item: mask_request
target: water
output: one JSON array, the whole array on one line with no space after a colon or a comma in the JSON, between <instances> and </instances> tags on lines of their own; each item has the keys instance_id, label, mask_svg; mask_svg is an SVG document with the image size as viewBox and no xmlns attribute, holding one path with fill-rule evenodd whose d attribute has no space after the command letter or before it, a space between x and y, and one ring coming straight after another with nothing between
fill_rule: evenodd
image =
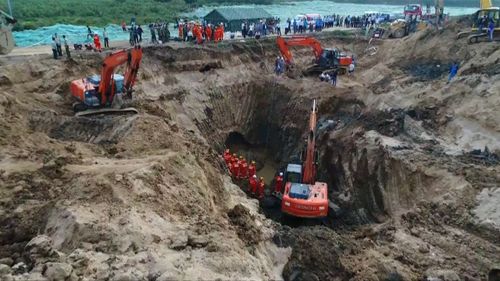
<instances>
[{"instance_id":1,"label":"water","mask_svg":"<svg viewBox=\"0 0 500 281\"><path fill-rule=\"evenodd\" d=\"M330 1L315 1L291 2L282 4L264 5L239 5L235 7L261 7L275 17L280 17L283 21L287 18L292 18L299 14L312 13L319 13L322 15L339 14L344 15L361 15L368 11L376 11L381 13L398 14L402 14L403 6L397 5L352 4L350 3L337 3ZM62 24L14 33L17 46L24 47L49 44L51 43L51 36L56 33L61 36L66 35L70 43L82 43L86 41L87 29L85 26L81 26ZM109 34L110 40L128 40L129 36L129 32L123 32L120 26L116 25L110 25L106 28ZM471 14L477 11L477 8L447 7L445 12L453 16L467 14ZM189 13L184 14L184 16L201 18L216 7L214 6L206 6ZM91 27L93 31L102 36L103 28ZM145 38L149 38L149 30L143 26ZM171 33L172 36L176 36L177 32L173 29L173 25L170 23Z\"/></svg>"}]
</instances>

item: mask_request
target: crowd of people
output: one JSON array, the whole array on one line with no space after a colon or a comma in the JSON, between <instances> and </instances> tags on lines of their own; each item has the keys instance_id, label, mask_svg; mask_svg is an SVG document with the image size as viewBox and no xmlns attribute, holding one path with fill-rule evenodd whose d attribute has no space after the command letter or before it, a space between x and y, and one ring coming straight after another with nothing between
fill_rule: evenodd
<instances>
[{"instance_id":1,"label":"crowd of people","mask_svg":"<svg viewBox=\"0 0 500 281\"><path fill-rule=\"evenodd\" d=\"M219 42L224 39L224 35L225 29L224 24L215 25L204 22L203 23L191 21L192 22L183 21L177 22L178 36L179 40L187 42L193 41L198 44L202 44L204 42Z\"/></svg>"},{"instance_id":2,"label":"crowd of people","mask_svg":"<svg viewBox=\"0 0 500 281\"><path fill-rule=\"evenodd\" d=\"M350 15L344 16L336 14L310 19L306 17L292 19L288 18L286 22L285 34L292 34L321 31L325 28L341 27L346 28L366 28L372 26L381 22L389 20L389 15L384 15L376 13L368 14L360 16L352 16Z\"/></svg>"},{"instance_id":3,"label":"crowd of people","mask_svg":"<svg viewBox=\"0 0 500 281\"><path fill-rule=\"evenodd\" d=\"M236 153L231 153L229 149L225 149L222 156L226 165L227 169L229 173L233 179L237 180L245 186L250 194L256 197L260 200L264 199L265 193L265 184L264 177L258 177L256 173L256 165L255 161L251 161L247 162L243 156L238 157ZM274 179L274 183L275 187L273 193L283 193L283 184L284 182L283 173L280 172Z\"/></svg>"}]
</instances>

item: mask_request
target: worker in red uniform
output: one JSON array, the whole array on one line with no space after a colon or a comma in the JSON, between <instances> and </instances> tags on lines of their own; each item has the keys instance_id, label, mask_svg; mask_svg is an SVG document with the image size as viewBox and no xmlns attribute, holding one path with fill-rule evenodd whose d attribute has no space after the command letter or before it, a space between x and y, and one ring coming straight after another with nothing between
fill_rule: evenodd
<instances>
[{"instance_id":1,"label":"worker in red uniform","mask_svg":"<svg viewBox=\"0 0 500 281\"><path fill-rule=\"evenodd\" d=\"M240 171L239 175L241 179L245 179L248 178L248 166L246 160L243 158L240 164Z\"/></svg>"},{"instance_id":2,"label":"worker in red uniform","mask_svg":"<svg viewBox=\"0 0 500 281\"><path fill-rule=\"evenodd\" d=\"M260 177L260 180L258 184L258 198L259 200L264 198L264 194L265 186L264 177Z\"/></svg>"},{"instance_id":3,"label":"worker in red uniform","mask_svg":"<svg viewBox=\"0 0 500 281\"><path fill-rule=\"evenodd\" d=\"M229 167L229 165L231 162L231 157L232 157L229 149L226 149L223 154L223 158L227 166Z\"/></svg>"},{"instance_id":4,"label":"worker in red uniform","mask_svg":"<svg viewBox=\"0 0 500 281\"><path fill-rule=\"evenodd\" d=\"M228 167L227 165L229 172L230 176L232 176L234 171L233 163L231 162L229 162Z\"/></svg>"},{"instance_id":5,"label":"worker in red uniform","mask_svg":"<svg viewBox=\"0 0 500 281\"><path fill-rule=\"evenodd\" d=\"M201 44L203 43L202 32L201 28L197 23L193 28L193 34L196 38L197 42L197 44Z\"/></svg>"},{"instance_id":6,"label":"worker in red uniform","mask_svg":"<svg viewBox=\"0 0 500 281\"><path fill-rule=\"evenodd\" d=\"M240 165L240 161L237 157L235 162L233 162L233 172L232 174L234 178L238 179L239 177L240 167L239 169Z\"/></svg>"},{"instance_id":7,"label":"worker in red uniform","mask_svg":"<svg viewBox=\"0 0 500 281\"><path fill-rule=\"evenodd\" d=\"M97 51L101 52L102 50L100 40L98 34L94 34L94 43L96 51Z\"/></svg>"},{"instance_id":8,"label":"worker in red uniform","mask_svg":"<svg viewBox=\"0 0 500 281\"><path fill-rule=\"evenodd\" d=\"M238 159L236 153L233 153L231 157L231 162L234 166L235 163L235 161L236 163Z\"/></svg>"},{"instance_id":9,"label":"worker in red uniform","mask_svg":"<svg viewBox=\"0 0 500 281\"><path fill-rule=\"evenodd\" d=\"M251 162L248 167L248 177L254 177L252 176L256 175L256 165L255 161L251 161Z\"/></svg>"},{"instance_id":10,"label":"worker in red uniform","mask_svg":"<svg viewBox=\"0 0 500 281\"><path fill-rule=\"evenodd\" d=\"M255 194L257 190L257 177L258 176L254 175L250 177L249 178L249 191L251 194Z\"/></svg>"},{"instance_id":11,"label":"worker in red uniform","mask_svg":"<svg viewBox=\"0 0 500 281\"><path fill-rule=\"evenodd\" d=\"M281 171L277 177L276 175L275 182L275 193L282 193L283 183L283 174Z\"/></svg>"}]
</instances>

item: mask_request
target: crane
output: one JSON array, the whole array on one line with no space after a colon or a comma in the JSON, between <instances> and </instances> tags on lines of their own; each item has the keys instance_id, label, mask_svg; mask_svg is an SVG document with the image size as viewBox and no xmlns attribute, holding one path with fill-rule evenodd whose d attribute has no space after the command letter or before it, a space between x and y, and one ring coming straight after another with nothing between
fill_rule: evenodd
<instances>
[{"instance_id":1,"label":"crane","mask_svg":"<svg viewBox=\"0 0 500 281\"><path fill-rule=\"evenodd\" d=\"M310 115L306 147L303 153L303 164L288 164L285 174L285 188L283 193L281 206L282 212L295 217L314 218L326 217L328 214L328 187L326 183L316 181L316 175L318 163L318 154L316 150L316 136L317 110L316 101L314 99Z\"/></svg>"},{"instance_id":2,"label":"crane","mask_svg":"<svg viewBox=\"0 0 500 281\"><path fill-rule=\"evenodd\" d=\"M17 22L15 18L1 10L0 11L0 54L7 54L11 52L14 47L15 44L14 39L12 33L12 29L13 25Z\"/></svg>"},{"instance_id":3,"label":"crane","mask_svg":"<svg viewBox=\"0 0 500 281\"><path fill-rule=\"evenodd\" d=\"M287 65L293 65L293 56L289 48L292 46L307 46L312 47L315 58L315 66L306 72L320 72L332 69L339 69L341 73L346 73L349 67L353 62L352 57L348 56L341 52L336 48L328 49L324 49L319 41L311 37L301 36L297 36L285 38L280 36L278 36L276 41L280 51Z\"/></svg>"},{"instance_id":4,"label":"crane","mask_svg":"<svg viewBox=\"0 0 500 281\"><path fill-rule=\"evenodd\" d=\"M473 16L473 24L471 30L463 32L458 33L457 38L460 38L464 36L468 35L468 43L478 43L481 38L487 38L487 32L486 32L489 20L493 20L495 26L494 31L494 35L497 36L500 34L500 7L493 7L491 0L480 0L480 9ZM480 21L484 19L488 22L481 24L484 25L480 27Z\"/></svg>"},{"instance_id":5,"label":"crane","mask_svg":"<svg viewBox=\"0 0 500 281\"><path fill-rule=\"evenodd\" d=\"M139 45L127 50L120 50L112 53L105 58L102 66L101 75L95 75L85 78L72 81L70 87L72 95L79 101L72 105L77 116L91 115L100 113L129 112L137 113L137 109L131 108L121 109L120 99L115 98L119 95L125 94L127 98L131 98L133 89L142 58L143 50ZM115 73L115 68L127 63L125 74L122 76Z\"/></svg>"}]
</instances>

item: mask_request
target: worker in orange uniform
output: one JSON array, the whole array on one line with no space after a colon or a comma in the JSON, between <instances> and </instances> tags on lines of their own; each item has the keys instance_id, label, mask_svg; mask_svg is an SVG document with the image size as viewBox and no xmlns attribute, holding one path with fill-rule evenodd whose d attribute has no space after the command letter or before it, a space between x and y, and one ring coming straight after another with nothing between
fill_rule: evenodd
<instances>
[{"instance_id":1,"label":"worker in orange uniform","mask_svg":"<svg viewBox=\"0 0 500 281\"><path fill-rule=\"evenodd\" d=\"M258 199L262 199L264 198L264 194L265 186L264 177L260 177L260 180L258 184Z\"/></svg>"},{"instance_id":2,"label":"worker in orange uniform","mask_svg":"<svg viewBox=\"0 0 500 281\"><path fill-rule=\"evenodd\" d=\"M100 40L98 34L94 34L94 43L96 51L97 51L101 52L102 50Z\"/></svg>"},{"instance_id":3,"label":"worker in orange uniform","mask_svg":"<svg viewBox=\"0 0 500 281\"><path fill-rule=\"evenodd\" d=\"M178 26L178 36L181 41L184 41L183 34L184 36L183 29L183 24L179 23Z\"/></svg>"},{"instance_id":4,"label":"worker in orange uniform","mask_svg":"<svg viewBox=\"0 0 500 281\"><path fill-rule=\"evenodd\" d=\"M240 164L240 171L239 175L241 179L246 179L248 176L248 166L246 160L243 158Z\"/></svg>"},{"instance_id":5,"label":"worker in orange uniform","mask_svg":"<svg viewBox=\"0 0 500 281\"><path fill-rule=\"evenodd\" d=\"M258 176L254 175L250 177L249 178L249 191L251 194L255 194L257 190L257 177Z\"/></svg>"},{"instance_id":6,"label":"worker in orange uniform","mask_svg":"<svg viewBox=\"0 0 500 281\"><path fill-rule=\"evenodd\" d=\"M229 167L229 163L231 162L231 157L232 157L229 149L226 149L223 154L223 158L227 166Z\"/></svg>"},{"instance_id":7,"label":"worker in orange uniform","mask_svg":"<svg viewBox=\"0 0 500 281\"><path fill-rule=\"evenodd\" d=\"M205 29L206 39L207 42L212 40L212 30L210 26L210 24L208 24Z\"/></svg>"},{"instance_id":8,"label":"worker in orange uniform","mask_svg":"<svg viewBox=\"0 0 500 281\"><path fill-rule=\"evenodd\" d=\"M275 181L275 193L282 193L283 183L283 173L281 172L276 176Z\"/></svg>"},{"instance_id":9,"label":"worker in orange uniform","mask_svg":"<svg viewBox=\"0 0 500 281\"><path fill-rule=\"evenodd\" d=\"M256 175L256 165L255 161L251 161L251 162L248 166L248 177L254 177L252 176Z\"/></svg>"},{"instance_id":10,"label":"worker in orange uniform","mask_svg":"<svg viewBox=\"0 0 500 281\"><path fill-rule=\"evenodd\" d=\"M196 24L193 28L193 34L196 38L197 42L197 44L202 44L203 42L201 27L200 26Z\"/></svg>"}]
</instances>

